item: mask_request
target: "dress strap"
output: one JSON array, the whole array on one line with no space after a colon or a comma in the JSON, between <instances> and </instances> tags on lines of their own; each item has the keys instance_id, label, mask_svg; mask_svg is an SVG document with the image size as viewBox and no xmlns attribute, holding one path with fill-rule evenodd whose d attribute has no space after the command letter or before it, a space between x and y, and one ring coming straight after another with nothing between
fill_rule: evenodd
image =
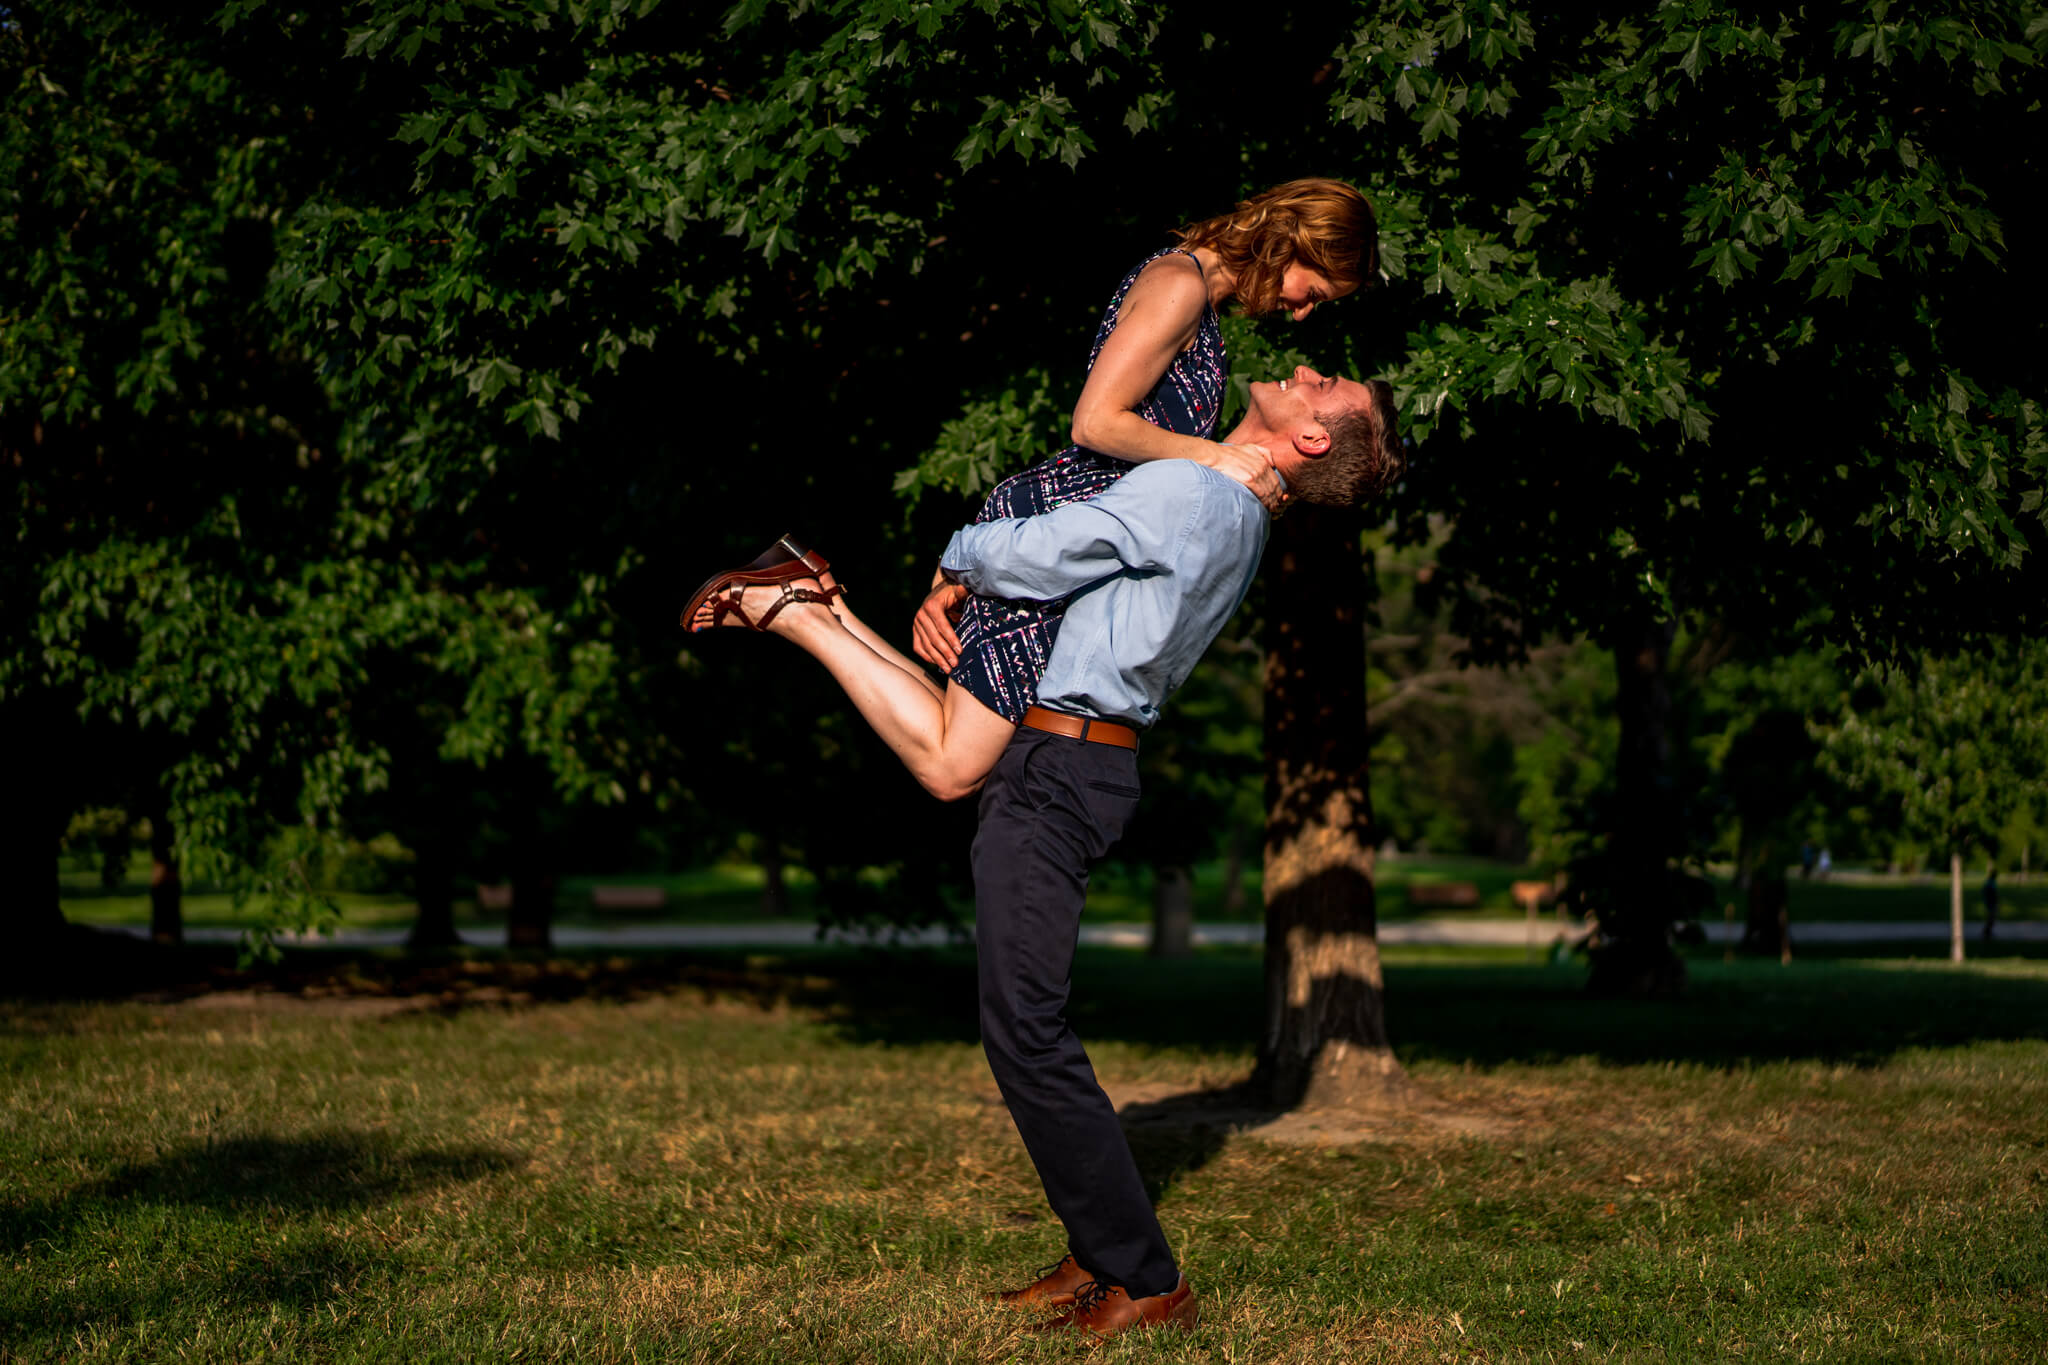
<instances>
[{"instance_id":1,"label":"dress strap","mask_svg":"<svg viewBox=\"0 0 2048 1365\"><path fill-rule=\"evenodd\" d=\"M1156 260L1167 254L1181 254L1187 256L1196 267L1204 282L1206 294L1206 272L1192 249L1177 245L1165 248L1152 259ZM1205 316L1215 315L1215 305L1205 300L1204 307Z\"/></svg>"}]
</instances>

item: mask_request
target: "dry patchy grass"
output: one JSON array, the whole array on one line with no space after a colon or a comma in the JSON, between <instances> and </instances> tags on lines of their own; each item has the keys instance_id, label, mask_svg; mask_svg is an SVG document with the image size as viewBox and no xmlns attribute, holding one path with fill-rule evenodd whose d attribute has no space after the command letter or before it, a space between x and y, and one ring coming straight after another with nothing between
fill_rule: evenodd
<instances>
[{"instance_id":1,"label":"dry patchy grass","mask_svg":"<svg viewBox=\"0 0 2048 1365\"><path fill-rule=\"evenodd\" d=\"M1 1008L0 1359L994 1361L1072 1358L974 1296L1056 1256L1060 1241L976 1049L965 1041L869 1042L803 1008L693 989L626 1000L396 1013L328 998ZM2032 1358L2047 1343L2048 1044L2025 1038L1903 1051L1869 1062L1416 1062L1421 1102L1410 1114L1327 1122L1319 1141L1215 1120L1139 1125L1133 1137L1170 1234L1205 1297L1204 1325L1192 1336L1111 1342L1098 1359L1226 1362L1270 1361L1937 1357ZM1223 1090L1244 1072L1244 1053L1108 1041L1095 1049L1107 1085L1139 1101Z\"/></svg>"}]
</instances>

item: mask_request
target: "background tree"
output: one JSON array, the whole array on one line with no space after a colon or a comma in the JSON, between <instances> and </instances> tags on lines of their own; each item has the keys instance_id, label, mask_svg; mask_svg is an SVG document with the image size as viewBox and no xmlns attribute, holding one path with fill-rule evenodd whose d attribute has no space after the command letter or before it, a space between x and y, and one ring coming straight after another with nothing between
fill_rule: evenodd
<instances>
[{"instance_id":1,"label":"background tree","mask_svg":"<svg viewBox=\"0 0 2048 1365\"><path fill-rule=\"evenodd\" d=\"M1134 252L1123 225L1189 215L1129 200L1130 166L1203 208L1300 169L1353 174L1379 196L1392 289L1371 307L1413 322L1398 354L1374 328L1310 324L1288 347L1355 370L1394 369L1420 455L1402 507L1419 537L1435 514L1452 527L1434 586L1478 657L1513 657L1547 635L1589 633L1614 654L1622 716L1608 917L1615 981L1671 981L1669 868L1696 852L1670 760L1690 748L1671 728L1666 658L1677 622L1735 615L1759 635L1808 623L1859 646L2030 604L2019 578L2044 450L2025 371L1980 323L1989 300L2038 295L2038 264L2006 259L1999 214L2028 184L2034 151L1981 135L2036 107L2043 31L2028 11L1983 4L1911 21L1855 5L1784 15L1669 5L1637 12L1545 15L1507 5L1408 3L1362 13L1302 9L1223 43L1153 6L737 6L715 45L679 10L582 14L509 6L460 29L395 2L359 9L349 49L409 92L379 121L418 149L412 186L364 184L299 220L301 236L279 283L307 342L335 353L354 401L404 416L422 453L411 472L459 500L500 441L450 442L436 423L559 434L585 410L610 413L657 356L670 406L778 414L776 387L816 402L804 468L815 481L924 451L904 483L974 493L997 473L994 452L1036 453L1072 392L1038 308L1049 281L1110 278ZM1093 232L1029 231L1032 271L988 247L987 226L1040 203L1102 205ZM937 438L867 400L895 384L965 400ZM1730 405L1775 439L1707 444L1710 409ZM1244 69L1262 73L1258 101L1191 99ZM776 428L741 427L742 460L777 461ZM722 506L723 461L692 478L690 506ZM1246 369L1275 358L1264 333L1234 338ZM614 602L634 594L628 570L598 578Z\"/></svg>"},{"instance_id":2,"label":"background tree","mask_svg":"<svg viewBox=\"0 0 2048 1365\"><path fill-rule=\"evenodd\" d=\"M48 6L0 22L8 96L0 269L19 307L0 337L0 440L20 491L1 600L0 717L13 733L107 734L106 763L167 782L188 872L253 858L277 824L412 818L379 793L426 768L416 731L440 734L433 759L563 831L589 803L675 821L678 842L729 847L765 795L800 825L769 836L811 862L844 915L942 903L928 868L877 858L927 808L816 676L763 664L758 641L677 638L669 616L691 582L791 524L812 531L880 620L904 619L943 533L999 473L1058 446L1105 287L1172 226L1296 173L1349 175L1379 203L1389 285L1286 330L1231 324L1240 380L1294 359L1394 377L1416 458L1394 507L1401 542L1436 546L1426 599L1477 660L1521 658L1547 640L1587 637L1611 655L1618 710L1601 981L1671 982L1672 871L1702 847L1678 765L1695 753L1670 675L1673 643L1740 632L1760 655L1807 636L1873 653L2036 623L2045 441L2037 398L2043 264L2003 238L2039 171L2037 143L1999 134L2038 115L2046 26L2035 6L1970 3L1908 15L1876 0L1795 11L1684 3L1551 13L1498 2L1283 8L1227 33L1160 3L830 3L590 7L518 0L464 10L384 0L318 14L235 0L210 25L116 7ZM1367 733L1285 723L1312 681L1288 670L1364 663L1364 547L1350 526L1345 554L1267 601L1270 843L1289 863L1267 886L1352 888L1281 908L1270 958L1279 1002L1302 967L1314 1005L1268 1039L1264 1075L1314 1076L1329 1045L1385 1071L1373 968ZM24 806L5 837L25 868L47 866L61 823ZM121 747L153 728L181 755L165 775ZM1307 954L1294 925L1346 949Z\"/></svg>"},{"instance_id":3,"label":"background tree","mask_svg":"<svg viewBox=\"0 0 2048 1365\"><path fill-rule=\"evenodd\" d=\"M1894 805L1909 835L1948 855L1951 881L1951 959L1963 960L1962 858L1972 847L1995 851L1998 832L2020 809L2039 804L2048 787L2048 646L1988 639L1966 653L1921 658L1912 667L1866 674L1845 698L1838 716L1819 728L1826 761L1844 784Z\"/></svg>"},{"instance_id":4,"label":"background tree","mask_svg":"<svg viewBox=\"0 0 2048 1365\"><path fill-rule=\"evenodd\" d=\"M1721 802L1720 818L1734 821L1734 880L1746 899L1742 947L1790 959L1790 915L1786 868L1836 812L1835 825L1846 833L1848 801L1822 768L1812 724L1832 717L1841 696L1841 677L1831 657L1811 651L1774 657L1729 659L1698 683L1698 746Z\"/></svg>"},{"instance_id":5,"label":"background tree","mask_svg":"<svg viewBox=\"0 0 2048 1365\"><path fill-rule=\"evenodd\" d=\"M448 755L472 759L509 748L541 754L567 793L615 799L620 789L580 720L610 684L610 647L575 611L510 582L470 524L443 521L373 418L339 410L322 369L282 338L263 297L282 222L333 180L379 173L390 140L353 122L363 71L332 71L330 39L304 16L223 30L184 12L57 4L10 12L0 24L0 72L10 105L0 142L8 209L0 226L0 274L15 311L0 331L0 450L12 475L10 552L0 570L0 716L10 744L52 745L66 756L6 830L17 868L47 868L64 815L80 804L69 778L148 789L184 873L230 881L312 922L321 910L293 863L265 857L280 820L336 838L347 801L388 781L389 751L355 714L374 660L408 654L464 680L462 715L442 736ZM10 880L9 904L46 933L59 919L50 878L24 871Z\"/></svg>"},{"instance_id":6,"label":"background tree","mask_svg":"<svg viewBox=\"0 0 2048 1365\"><path fill-rule=\"evenodd\" d=\"M2023 210L2039 151L1995 132L2039 116L2043 24L2035 7L1984 3L1909 14L1883 4L1780 10L1688 4L1541 15L1504 4L1391 6L1346 49L1336 83L1336 116L1365 133L1365 181L1382 187L1414 322L1400 370L1411 429L1425 439L1400 506L1413 541L1451 525L1431 586L1479 658L1513 658L1550 635L1590 634L1614 654L1622 734L1606 892L1614 941L1596 980L1674 981L1668 869L1693 854L1668 759L1690 748L1672 724L1665 670L1674 625L1718 623L1779 644L1816 635L1877 654L1970 627L2016 630L2040 610L2028 551L2039 537L2044 454L2036 378L2017 358L2038 349L2042 266L2037 253L2007 253L2002 222Z\"/></svg>"}]
</instances>

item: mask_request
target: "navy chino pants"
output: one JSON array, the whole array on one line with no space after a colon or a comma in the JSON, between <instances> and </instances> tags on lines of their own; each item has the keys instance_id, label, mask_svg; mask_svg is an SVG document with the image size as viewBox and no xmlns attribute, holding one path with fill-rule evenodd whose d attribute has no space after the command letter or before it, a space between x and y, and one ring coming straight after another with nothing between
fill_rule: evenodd
<instances>
[{"instance_id":1,"label":"navy chino pants","mask_svg":"<svg viewBox=\"0 0 2048 1365\"><path fill-rule=\"evenodd\" d=\"M1064 1013L1089 871L1120 838L1139 798L1135 752L1020 727L983 787L973 851L981 1029L986 1057L1054 1210L1069 1232L1069 1250L1083 1268L1135 1298L1172 1291L1180 1277L1115 1113Z\"/></svg>"}]
</instances>

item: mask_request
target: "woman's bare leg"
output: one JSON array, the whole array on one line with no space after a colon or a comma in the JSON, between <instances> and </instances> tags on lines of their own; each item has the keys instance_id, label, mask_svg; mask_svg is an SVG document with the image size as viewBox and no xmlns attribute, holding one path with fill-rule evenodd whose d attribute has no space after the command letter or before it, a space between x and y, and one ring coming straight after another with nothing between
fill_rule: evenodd
<instances>
[{"instance_id":1,"label":"woman's bare leg","mask_svg":"<svg viewBox=\"0 0 2048 1365\"><path fill-rule=\"evenodd\" d=\"M944 801L958 799L977 791L1013 736L1015 727L955 684L944 688L846 612L846 621L821 604L791 602L775 615L767 630L797 645L825 665L869 724L927 790ZM745 587L743 604L749 618L759 620L781 594L776 586Z\"/></svg>"},{"instance_id":2,"label":"woman's bare leg","mask_svg":"<svg viewBox=\"0 0 2048 1365\"><path fill-rule=\"evenodd\" d=\"M907 672L933 695L943 701L949 686L934 679L924 666L905 655L877 634L847 608L843 598L835 600L833 607L841 622L850 633L867 645L879 656Z\"/></svg>"}]
</instances>

